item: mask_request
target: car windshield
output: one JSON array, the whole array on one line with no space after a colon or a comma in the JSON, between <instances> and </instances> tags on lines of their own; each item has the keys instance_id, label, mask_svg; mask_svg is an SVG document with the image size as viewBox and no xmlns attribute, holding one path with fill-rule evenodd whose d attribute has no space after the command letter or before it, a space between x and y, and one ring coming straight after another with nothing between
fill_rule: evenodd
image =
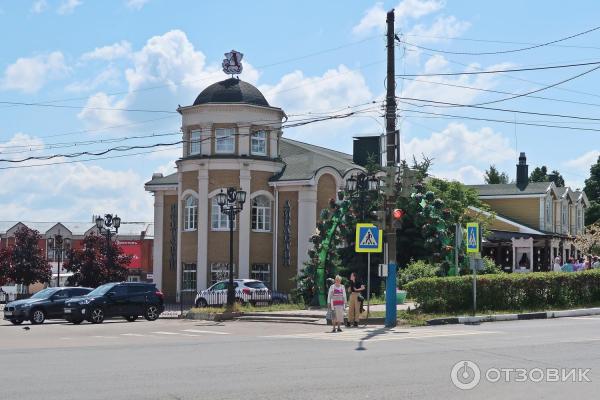
<instances>
[{"instance_id":1,"label":"car windshield","mask_svg":"<svg viewBox=\"0 0 600 400\"><path fill-rule=\"evenodd\" d=\"M88 292L88 296L101 296L107 293L110 289L116 285L115 283L110 283L99 286L95 289L89 293Z\"/></svg>"},{"instance_id":2,"label":"car windshield","mask_svg":"<svg viewBox=\"0 0 600 400\"><path fill-rule=\"evenodd\" d=\"M259 281L255 281L253 282L246 282L245 285L246 286L253 289L267 289L266 285L263 282Z\"/></svg>"},{"instance_id":3,"label":"car windshield","mask_svg":"<svg viewBox=\"0 0 600 400\"><path fill-rule=\"evenodd\" d=\"M38 292L31 296L31 299L45 299L50 297L56 290L55 288L47 288Z\"/></svg>"}]
</instances>

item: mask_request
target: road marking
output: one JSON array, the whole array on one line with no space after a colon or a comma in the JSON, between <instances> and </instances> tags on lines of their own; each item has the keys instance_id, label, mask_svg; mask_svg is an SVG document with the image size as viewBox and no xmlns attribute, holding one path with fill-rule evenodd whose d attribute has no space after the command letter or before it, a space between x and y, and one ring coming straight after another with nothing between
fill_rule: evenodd
<instances>
[{"instance_id":1,"label":"road marking","mask_svg":"<svg viewBox=\"0 0 600 400\"><path fill-rule=\"evenodd\" d=\"M568 319L582 320L595 321L600 321L600 318L588 317L565 317Z\"/></svg>"},{"instance_id":2,"label":"road marking","mask_svg":"<svg viewBox=\"0 0 600 400\"><path fill-rule=\"evenodd\" d=\"M168 335L181 335L180 333L174 332L156 331L158 332L151 332L155 334Z\"/></svg>"},{"instance_id":3,"label":"road marking","mask_svg":"<svg viewBox=\"0 0 600 400\"><path fill-rule=\"evenodd\" d=\"M110 339L116 339L119 337L113 336L92 336L92 338Z\"/></svg>"},{"instance_id":4,"label":"road marking","mask_svg":"<svg viewBox=\"0 0 600 400\"><path fill-rule=\"evenodd\" d=\"M184 329L186 330L182 330L182 332L201 333L212 334L223 335L227 335L231 334L227 332L211 331L204 330L188 329Z\"/></svg>"},{"instance_id":5,"label":"road marking","mask_svg":"<svg viewBox=\"0 0 600 400\"><path fill-rule=\"evenodd\" d=\"M142 337L146 336L148 335L133 333L123 333L125 334L121 334L121 336L125 336Z\"/></svg>"},{"instance_id":6,"label":"road marking","mask_svg":"<svg viewBox=\"0 0 600 400\"><path fill-rule=\"evenodd\" d=\"M343 341L368 341L372 342L379 341L417 339L424 339L441 337L464 336L486 334L493 334L498 332L484 331L449 330L427 329L422 329L409 331L393 329L389 330L373 329L367 330L354 330L335 333L325 332L317 332L301 334L261 336L265 338L280 338L324 340Z\"/></svg>"}]
</instances>

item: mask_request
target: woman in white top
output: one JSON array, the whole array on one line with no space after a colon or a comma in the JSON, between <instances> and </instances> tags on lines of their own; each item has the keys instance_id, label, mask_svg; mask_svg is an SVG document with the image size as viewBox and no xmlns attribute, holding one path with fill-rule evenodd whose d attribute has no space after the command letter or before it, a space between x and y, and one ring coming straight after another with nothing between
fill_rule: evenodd
<instances>
[{"instance_id":1,"label":"woman in white top","mask_svg":"<svg viewBox=\"0 0 600 400\"><path fill-rule=\"evenodd\" d=\"M561 272L561 268L562 262L561 264L561 259L560 257L556 257L554 260L553 269L554 272Z\"/></svg>"},{"instance_id":2,"label":"woman in white top","mask_svg":"<svg viewBox=\"0 0 600 400\"><path fill-rule=\"evenodd\" d=\"M330 286L328 294L328 306L333 310L332 321L333 328L332 332L341 332L341 325L344 321L344 311L347 301L345 287L341 283L341 278L339 275L335 277L335 283ZM337 324L337 330L335 329Z\"/></svg>"}]
</instances>

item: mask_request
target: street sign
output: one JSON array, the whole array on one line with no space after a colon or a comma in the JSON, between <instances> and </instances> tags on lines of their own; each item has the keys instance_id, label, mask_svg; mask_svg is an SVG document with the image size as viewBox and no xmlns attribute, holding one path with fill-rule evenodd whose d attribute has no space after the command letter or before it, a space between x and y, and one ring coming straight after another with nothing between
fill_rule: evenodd
<instances>
[{"instance_id":1,"label":"street sign","mask_svg":"<svg viewBox=\"0 0 600 400\"><path fill-rule=\"evenodd\" d=\"M480 250L480 245L479 240L480 236L479 225L478 223L467 223L467 253L478 253Z\"/></svg>"},{"instance_id":2,"label":"street sign","mask_svg":"<svg viewBox=\"0 0 600 400\"><path fill-rule=\"evenodd\" d=\"M469 259L470 263L470 268L473 270L480 271L484 269L484 264L483 259L470 257Z\"/></svg>"},{"instance_id":3,"label":"street sign","mask_svg":"<svg viewBox=\"0 0 600 400\"><path fill-rule=\"evenodd\" d=\"M388 275L388 265L386 264L379 264L379 277L387 277Z\"/></svg>"},{"instance_id":4,"label":"street sign","mask_svg":"<svg viewBox=\"0 0 600 400\"><path fill-rule=\"evenodd\" d=\"M382 252L383 244L383 231L374 225L369 223L358 223L356 226L356 232L355 251L361 253Z\"/></svg>"}]
</instances>

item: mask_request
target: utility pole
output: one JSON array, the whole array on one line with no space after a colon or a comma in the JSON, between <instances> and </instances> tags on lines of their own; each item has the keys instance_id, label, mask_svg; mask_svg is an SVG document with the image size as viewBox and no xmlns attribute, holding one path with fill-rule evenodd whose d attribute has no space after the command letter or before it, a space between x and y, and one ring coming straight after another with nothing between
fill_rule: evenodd
<instances>
[{"instance_id":1,"label":"utility pole","mask_svg":"<svg viewBox=\"0 0 600 400\"><path fill-rule=\"evenodd\" d=\"M386 119L386 173L387 177L386 181L393 187L386 187L386 201L385 203L387 219L386 234L387 240L386 248L388 270L388 274L386 282L386 314L385 323L386 327L395 327L397 322L396 297L396 273L397 269L396 252L396 233L393 227L391 216L392 211L395 206L395 187L397 172L397 154L399 154L399 143L397 143L396 118L397 107L395 93L395 55L394 8L387 13L386 21L387 25L387 52L386 99L385 117Z\"/></svg>"}]
</instances>

